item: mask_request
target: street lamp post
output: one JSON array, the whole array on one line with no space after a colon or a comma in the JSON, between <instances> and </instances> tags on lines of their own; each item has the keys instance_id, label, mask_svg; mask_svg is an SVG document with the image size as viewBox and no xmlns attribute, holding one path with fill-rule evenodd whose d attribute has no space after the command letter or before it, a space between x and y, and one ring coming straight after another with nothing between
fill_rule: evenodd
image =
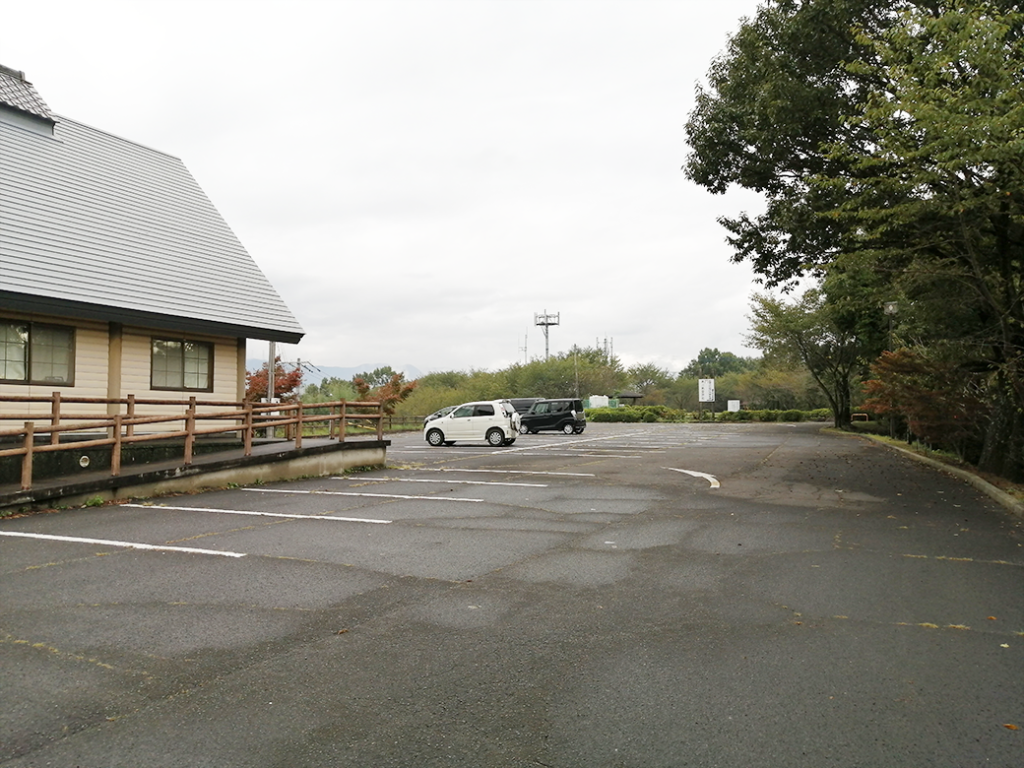
<instances>
[{"instance_id":1,"label":"street lamp post","mask_svg":"<svg viewBox=\"0 0 1024 768\"><path fill-rule=\"evenodd\" d=\"M889 317L888 342L888 351L892 352L893 332L893 324L895 315L898 313L898 302L894 301L889 301L884 303L884 313Z\"/></svg>"},{"instance_id":2,"label":"street lamp post","mask_svg":"<svg viewBox=\"0 0 1024 768\"><path fill-rule=\"evenodd\" d=\"M884 303L884 312L888 317L889 324L888 335L888 350L891 354L893 350L893 328L894 318L898 312L898 302L894 301L889 301ZM894 438L894 416L892 412L892 404L890 401L889 426L890 438Z\"/></svg>"}]
</instances>

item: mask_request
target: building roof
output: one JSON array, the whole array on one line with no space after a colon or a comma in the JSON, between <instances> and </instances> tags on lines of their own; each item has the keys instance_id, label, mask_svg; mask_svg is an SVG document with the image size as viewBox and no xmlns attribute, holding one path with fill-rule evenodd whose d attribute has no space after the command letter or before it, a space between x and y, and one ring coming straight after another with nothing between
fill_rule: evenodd
<instances>
[{"instance_id":1,"label":"building roof","mask_svg":"<svg viewBox=\"0 0 1024 768\"><path fill-rule=\"evenodd\" d=\"M52 120L53 116L49 108L30 82L26 81L23 73L0 65L0 102L20 110L34 115Z\"/></svg>"},{"instance_id":2,"label":"building roof","mask_svg":"<svg viewBox=\"0 0 1024 768\"><path fill-rule=\"evenodd\" d=\"M5 121L0 110L0 306L10 309L106 320L176 330L298 343L304 332L284 302L179 159L51 113L29 84L5 68L0 69L0 103L56 122L50 136L26 129L16 121Z\"/></svg>"}]
</instances>

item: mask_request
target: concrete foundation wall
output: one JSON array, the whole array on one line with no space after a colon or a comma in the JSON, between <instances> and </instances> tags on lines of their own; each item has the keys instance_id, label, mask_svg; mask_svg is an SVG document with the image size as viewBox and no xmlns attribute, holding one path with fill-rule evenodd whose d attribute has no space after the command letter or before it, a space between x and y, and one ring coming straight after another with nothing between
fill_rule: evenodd
<instances>
[{"instance_id":1,"label":"concrete foundation wall","mask_svg":"<svg viewBox=\"0 0 1024 768\"><path fill-rule=\"evenodd\" d=\"M365 445L350 443L335 444L329 449L303 449L266 456L254 456L218 461L207 460L193 465L153 471L145 471L86 482L71 482L57 486L10 493L0 497L0 507L14 507L23 510L81 506L91 503L144 498L180 493L190 493L236 485L240 486L338 474L353 468L377 467L386 465L386 448L390 441L366 441Z\"/></svg>"}]
</instances>

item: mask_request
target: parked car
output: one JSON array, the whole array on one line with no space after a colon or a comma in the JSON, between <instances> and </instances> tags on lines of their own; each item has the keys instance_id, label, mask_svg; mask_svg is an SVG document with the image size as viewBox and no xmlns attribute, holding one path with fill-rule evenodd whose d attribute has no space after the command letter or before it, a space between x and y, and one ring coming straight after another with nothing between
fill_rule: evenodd
<instances>
[{"instance_id":1,"label":"parked car","mask_svg":"<svg viewBox=\"0 0 1024 768\"><path fill-rule=\"evenodd\" d=\"M515 442L520 428L520 416L508 401L483 401L464 404L456 407L449 413L427 422L424 427L424 437L431 446L450 445L458 441L484 441L493 446L509 445Z\"/></svg>"},{"instance_id":2,"label":"parked car","mask_svg":"<svg viewBox=\"0 0 1024 768\"><path fill-rule=\"evenodd\" d=\"M528 432L533 433L543 430L557 430L569 434L581 434L587 425L583 405L580 399L565 398L541 400L533 404L529 412L521 416L520 432L524 434Z\"/></svg>"},{"instance_id":3,"label":"parked car","mask_svg":"<svg viewBox=\"0 0 1024 768\"><path fill-rule=\"evenodd\" d=\"M531 407L537 402L541 401L544 398L514 398L509 401L515 408L518 413L522 415L528 413Z\"/></svg>"},{"instance_id":4,"label":"parked car","mask_svg":"<svg viewBox=\"0 0 1024 768\"><path fill-rule=\"evenodd\" d=\"M423 423L425 425L429 422L446 415L453 411L457 406L447 406L425 417Z\"/></svg>"}]
</instances>

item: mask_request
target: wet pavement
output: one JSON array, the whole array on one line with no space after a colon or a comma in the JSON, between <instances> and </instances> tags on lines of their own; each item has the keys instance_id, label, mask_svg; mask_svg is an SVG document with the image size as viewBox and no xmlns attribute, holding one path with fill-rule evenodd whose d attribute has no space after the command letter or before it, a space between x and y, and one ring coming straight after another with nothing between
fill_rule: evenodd
<instances>
[{"instance_id":1,"label":"wet pavement","mask_svg":"<svg viewBox=\"0 0 1024 768\"><path fill-rule=\"evenodd\" d=\"M590 425L582 435L528 434L504 449L472 444L430 449L418 433L393 437L385 470L0 520L0 691L0 767L40 766L259 766L630 766L1013 766L1024 765L1024 532L1021 521L965 483L865 440L819 432L820 425Z\"/></svg>"}]
</instances>

